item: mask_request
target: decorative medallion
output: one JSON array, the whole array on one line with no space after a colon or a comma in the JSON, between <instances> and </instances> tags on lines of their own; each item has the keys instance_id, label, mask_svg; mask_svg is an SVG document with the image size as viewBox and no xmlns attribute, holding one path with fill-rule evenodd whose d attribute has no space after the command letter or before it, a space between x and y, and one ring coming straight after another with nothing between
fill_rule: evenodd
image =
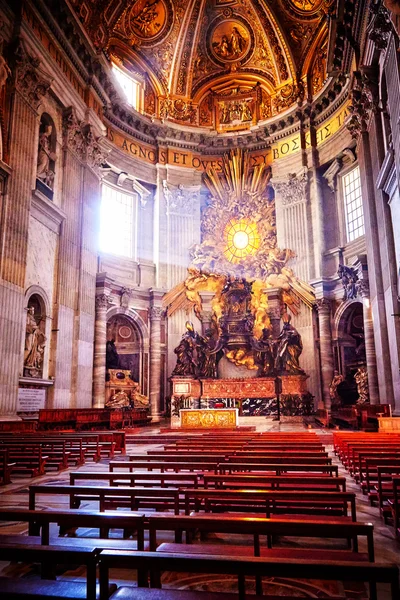
<instances>
[{"instance_id":1,"label":"decorative medallion","mask_svg":"<svg viewBox=\"0 0 400 600\"><path fill-rule=\"evenodd\" d=\"M132 334L131 328L125 325L119 328L119 332L120 337L125 339L131 337L131 332Z\"/></svg>"},{"instance_id":2,"label":"decorative medallion","mask_svg":"<svg viewBox=\"0 0 400 600\"><path fill-rule=\"evenodd\" d=\"M238 17L221 20L220 18L216 19L211 25L207 34L208 50L213 61L223 66L234 63L243 64L250 58L254 45L254 35L249 25L242 19Z\"/></svg>"},{"instance_id":3,"label":"decorative medallion","mask_svg":"<svg viewBox=\"0 0 400 600\"><path fill-rule=\"evenodd\" d=\"M166 0L138 0L131 9L127 15L127 25L130 32L140 39L148 43L153 42L164 36L171 23L172 17L171 11Z\"/></svg>"},{"instance_id":4,"label":"decorative medallion","mask_svg":"<svg viewBox=\"0 0 400 600\"><path fill-rule=\"evenodd\" d=\"M287 5L288 4L300 13L306 14L308 15L314 13L320 9L322 4L324 0L286 0Z\"/></svg>"}]
</instances>

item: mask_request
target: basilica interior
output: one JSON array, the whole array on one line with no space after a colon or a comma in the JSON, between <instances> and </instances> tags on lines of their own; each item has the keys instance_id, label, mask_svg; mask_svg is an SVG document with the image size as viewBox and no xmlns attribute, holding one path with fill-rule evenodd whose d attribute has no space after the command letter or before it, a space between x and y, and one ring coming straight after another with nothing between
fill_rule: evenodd
<instances>
[{"instance_id":1,"label":"basilica interior","mask_svg":"<svg viewBox=\"0 0 400 600\"><path fill-rule=\"evenodd\" d=\"M399 598L400 480L400 186L400 0L0 0L0 517L0 586L7 598L134 598L138 600L243 600L248 597L394 600ZM330 548L308 542L308 538L336 538ZM110 535L111 528L123 529L123 538ZM100 539L80 534L100 530ZM238 533L241 543L228 547ZM35 506L35 495L46 496Z\"/></svg>"}]
</instances>

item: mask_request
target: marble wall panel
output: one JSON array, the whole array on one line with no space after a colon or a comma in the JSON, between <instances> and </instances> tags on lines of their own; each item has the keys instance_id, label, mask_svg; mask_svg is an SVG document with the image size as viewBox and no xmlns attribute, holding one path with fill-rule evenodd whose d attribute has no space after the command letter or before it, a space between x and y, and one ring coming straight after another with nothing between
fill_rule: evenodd
<instances>
[{"instance_id":1,"label":"marble wall panel","mask_svg":"<svg viewBox=\"0 0 400 600\"><path fill-rule=\"evenodd\" d=\"M57 234L47 228L47 227L31 216L30 218L27 259L26 271L25 290L34 285L40 286L46 293L51 307L53 303L54 285L54 273L58 238Z\"/></svg>"}]
</instances>

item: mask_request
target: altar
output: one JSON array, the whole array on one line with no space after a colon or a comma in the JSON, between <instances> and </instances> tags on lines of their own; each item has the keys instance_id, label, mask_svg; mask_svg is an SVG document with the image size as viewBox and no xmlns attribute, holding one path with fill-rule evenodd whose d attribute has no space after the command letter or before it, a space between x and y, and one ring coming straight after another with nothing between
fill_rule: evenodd
<instances>
[{"instance_id":1,"label":"altar","mask_svg":"<svg viewBox=\"0 0 400 600\"><path fill-rule=\"evenodd\" d=\"M221 408L217 409L180 409L180 428L184 429L203 428L234 428L238 426L238 409L234 408Z\"/></svg>"}]
</instances>

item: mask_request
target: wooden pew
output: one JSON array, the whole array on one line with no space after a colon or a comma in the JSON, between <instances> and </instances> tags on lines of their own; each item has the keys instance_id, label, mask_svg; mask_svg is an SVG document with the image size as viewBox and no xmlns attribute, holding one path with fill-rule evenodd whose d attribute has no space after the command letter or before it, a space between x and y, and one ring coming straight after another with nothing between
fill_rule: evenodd
<instances>
[{"instance_id":1,"label":"wooden pew","mask_svg":"<svg viewBox=\"0 0 400 600\"><path fill-rule=\"evenodd\" d=\"M245 474L222 475L204 474L203 479L205 488L221 488L225 489L258 487L275 489L298 490L304 489L315 490L346 491L346 477L335 477L317 476L306 477L305 474L300 477L279 475L277 476L265 476Z\"/></svg>"},{"instance_id":2,"label":"wooden pew","mask_svg":"<svg viewBox=\"0 0 400 600\"><path fill-rule=\"evenodd\" d=\"M175 514L179 514L179 490L175 488L142 488L101 486L103 487L91 486L47 485L34 485L29 487L29 506L30 510L35 510L36 506L36 497L41 494L44 495L65 495L69 497L70 508L79 508L81 500L87 500L99 502L99 510L102 512L108 508L118 506L128 506L132 510L137 510L141 507L159 509L172 508L175 512Z\"/></svg>"},{"instance_id":3,"label":"wooden pew","mask_svg":"<svg viewBox=\"0 0 400 600\"><path fill-rule=\"evenodd\" d=\"M61 532L81 527L88 528L98 528L100 532L100 537L108 538L108 533L111 528L137 532L137 546L139 550L144 548L144 515L140 513L117 511L102 512L96 511L49 510L13 509L6 509L0 508L0 521L25 522L29 524L29 536L18 536L0 535L0 543L21 543L38 545L39 540L42 545L49 545L47 544L77 547L81 545L92 546L96 549L104 547L122 547L116 543L123 540L115 540L116 544L106 544L94 538L70 538L66 540L62 538L50 538L50 525L55 523L59 525ZM128 547L125 542L123 547Z\"/></svg>"},{"instance_id":4,"label":"wooden pew","mask_svg":"<svg viewBox=\"0 0 400 600\"><path fill-rule=\"evenodd\" d=\"M214 462L199 461L195 462L189 460L184 462L178 461L171 462L157 461L145 461L141 460L121 461L110 461L109 466L110 472L114 472L115 469L127 469L130 471L141 469L150 471L157 470L163 472L170 470L177 472L188 471L192 472L196 471L201 472L216 472L220 462L214 458Z\"/></svg>"},{"instance_id":5,"label":"wooden pew","mask_svg":"<svg viewBox=\"0 0 400 600\"><path fill-rule=\"evenodd\" d=\"M27 581L9 578L0 578L2 596L8 600L27 598L51 598L49 599L62 598L96 600L96 567L98 562L99 550L82 545L78 548L51 546L24 546L22 542L20 545L12 544L0 544L0 560L31 563L37 563L42 565L42 576L49 572L53 573L57 564L70 565L84 565L86 569L86 583L80 585L75 582L57 581L46 582L42 581ZM103 589L104 599L109 597L109 585Z\"/></svg>"},{"instance_id":6,"label":"wooden pew","mask_svg":"<svg viewBox=\"0 0 400 600\"><path fill-rule=\"evenodd\" d=\"M387 457L388 458L366 458L365 463L365 487L363 481L362 489L365 489L368 494L369 500L372 507L374 503L378 498L377 493L373 487L378 483L378 467L382 466L382 467L390 464L390 466L400 466L400 459L395 459Z\"/></svg>"},{"instance_id":7,"label":"wooden pew","mask_svg":"<svg viewBox=\"0 0 400 600\"><path fill-rule=\"evenodd\" d=\"M393 499L393 477L400 476L400 466L395 466L392 465L388 466L377 466L378 485L376 487L376 491L378 495L378 500L380 512L386 524L388 516L393 516L390 504L386 506L385 502L389 503Z\"/></svg>"},{"instance_id":8,"label":"wooden pew","mask_svg":"<svg viewBox=\"0 0 400 600\"><path fill-rule=\"evenodd\" d=\"M256 456L252 457L247 455L243 456L229 456L229 463L241 462L262 464L270 462L277 464L283 463L288 464L300 464L303 462L308 465L329 465L332 463L332 459L326 456L319 456L314 455L310 457L308 456L300 456L295 453L292 455L282 455L282 453L279 453L269 456L260 457Z\"/></svg>"},{"instance_id":9,"label":"wooden pew","mask_svg":"<svg viewBox=\"0 0 400 600\"><path fill-rule=\"evenodd\" d=\"M269 518L218 516L212 515L178 516L157 515L149 517L149 531L150 551L177 552L175 553L225 554L239 556L271 556L290 558L322 558L333 560L365 560L374 561L373 527L372 523L341 523L332 520L322 523L311 518L307 520L288 520L284 518ZM157 533L162 531L186 532L186 544L167 543L157 544ZM229 543L193 543L194 532L199 532L202 541L207 533L218 533L227 534ZM253 537L253 546L231 542L234 533ZM297 538L318 538L316 548L299 547ZM353 548L349 549L347 543L345 548L338 549L330 544L332 539L352 540ZM297 539L290 546L290 540L285 540L284 548L273 545L274 540L283 536ZM366 537L367 552L358 553L358 537ZM268 542L266 547L261 545L259 536L265 536ZM321 550L321 539L325 542ZM310 541L311 547L316 542Z\"/></svg>"},{"instance_id":10,"label":"wooden pew","mask_svg":"<svg viewBox=\"0 0 400 600\"><path fill-rule=\"evenodd\" d=\"M164 453L160 453L157 451L149 451L148 454L132 455L129 456L129 460L133 461L152 462L158 462L162 461L169 462L202 462L206 463L209 462L214 463L217 458L220 462L225 458L226 454L224 451L220 452L216 450L215 452L209 454L207 453L203 453L193 454L189 452Z\"/></svg>"},{"instance_id":11,"label":"wooden pew","mask_svg":"<svg viewBox=\"0 0 400 600\"><path fill-rule=\"evenodd\" d=\"M236 472L263 472L263 474L276 474L274 475L286 474L290 472L297 473L317 473L320 475L325 474L328 476L338 476L338 465L312 464L306 463L308 464L277 463L275 460L274 463L257 464L249 462L235 463L237 462L226 461L218 465L218 472L222 474Z\"/></svg>"},{"instance_id":12,"label":"wooden pew","mask_svg":"<svg viewBox=\"0 0 400 600\"><path fill-rule=\"evenodd\" d=\"M100 555L100 588L101 600L106 600L109 587L109 570L113 568L124 569L137 569L142 575L141 580L147 585L149 573L152 586L161 587L159 573L163 571L177 572L234 575L238 577L238 593L237 600L246 600L245 576L266 577L277 577L301 579L313 579L318 572L318 579L327 580L370 582L370 600L377 600L376 582L390 583L390 600L399 600L399 571L396 565L361 562L282 559L258 557L245 558L225 556L180 555L160 552L130 553L119 551L103 551ZM147 600L154 599L154 592L150 589L122 587L112 595L112 600ZM223 600L223 596L206 592L186 592L184 600ZM163 590L157 589L157 600L173 600L181 597L173 594L173 590ZM266 597L257 595L251 597L257 600ZM298 596L292 596L292 600L297 600ZM280 599L287 600L287 596ZM278 597L269 597L274 600Z\"/></svg>"},{"instance_id":13,"label":"wooden pew","mask_svg":"<svg viewBox=\"0 0 400 600\"><path fill-rule=\"evenodd\" d=\"M0 449L0 485L5 485L11 482L11 471L15 464L9 461L9 456L8 449Z\"/></svg>"},{"instance_id":14,"label":"wooden pew","mask_svg":"<svg viewBox=\"0 0 400 600\"><path fill-rule=\"evenodd\" d=\"M90 471L88 472L80 471L70 473L70 485L74 485L78 481L100 481L108 481L110 485L129 485L134 486L138 484L141 487L177 487L181 486L198 488L199 483L198 475L191 473L171 473L137 472L133 473L107 472L102 472Z\"/></svg>"},{"instance_id":15,"label":"wooden pew","mask_svg":"<svg viewBox=\"0 0 400 600\"><path fill-rule=\"evenodd\" d=\"M392 481L393 489L393 499L389 502L391 505L393 517L393 524L395 529L396 537L400 537L400 477L393 477Z\"/></svg>"},{"instance_id":16,"label":"wooden pew","mask_svg":"<svg viewBox=\"0 0 400 600\"><path fill-rule=\"evenodd\" d=\"M196 512L203 509L207 512L219 511L240 512L264 512L267 518L274 514L295 514L320 515L324 517L335 515L348 518L348 504L351 508L351 520L356 522L356 511L355 494L347 492L317 491L302 490L301 495L297 491L252 489L231 490L221 489L206 490L182 489L185 505L185 514L189 515L192 509Z\"/></svg>"},{"instance_id":17,"label":"wooden pew","mask_svg":"<svg viewBox=\"0 0 400 600\"><path fill-rule=\"evenodd\" d=\"M14 465L11 468L11 476L20 475L26 476L29 475L33 477L45 474L45 467L48 457L42 450L39 444L24 444L20 447L14 447L11 445L7 445L10 462Z\"/></svg>"},{"instance_id":18,"label":"wooden pew","mask_svg":"<svg viewBox=\"0 0 400 600\"><path fill-rule=\"evenodd\" d=\"M36 435L30 434L26 436L18 436L17 443L14 436L0 434L0 444L6 447L17 444L23 446L31 444L38 444L44 449L49 449L48 458L55 457L55 463L60 462L62 467L70 465L78 466L84 463L86 450L82 444L82 439L71 437L62 436L62 439L48 436L44 435ZM52 464L50 459L45 465ZM61 461L57 459L62 455Z\"/></svg>"}]
</instances>

